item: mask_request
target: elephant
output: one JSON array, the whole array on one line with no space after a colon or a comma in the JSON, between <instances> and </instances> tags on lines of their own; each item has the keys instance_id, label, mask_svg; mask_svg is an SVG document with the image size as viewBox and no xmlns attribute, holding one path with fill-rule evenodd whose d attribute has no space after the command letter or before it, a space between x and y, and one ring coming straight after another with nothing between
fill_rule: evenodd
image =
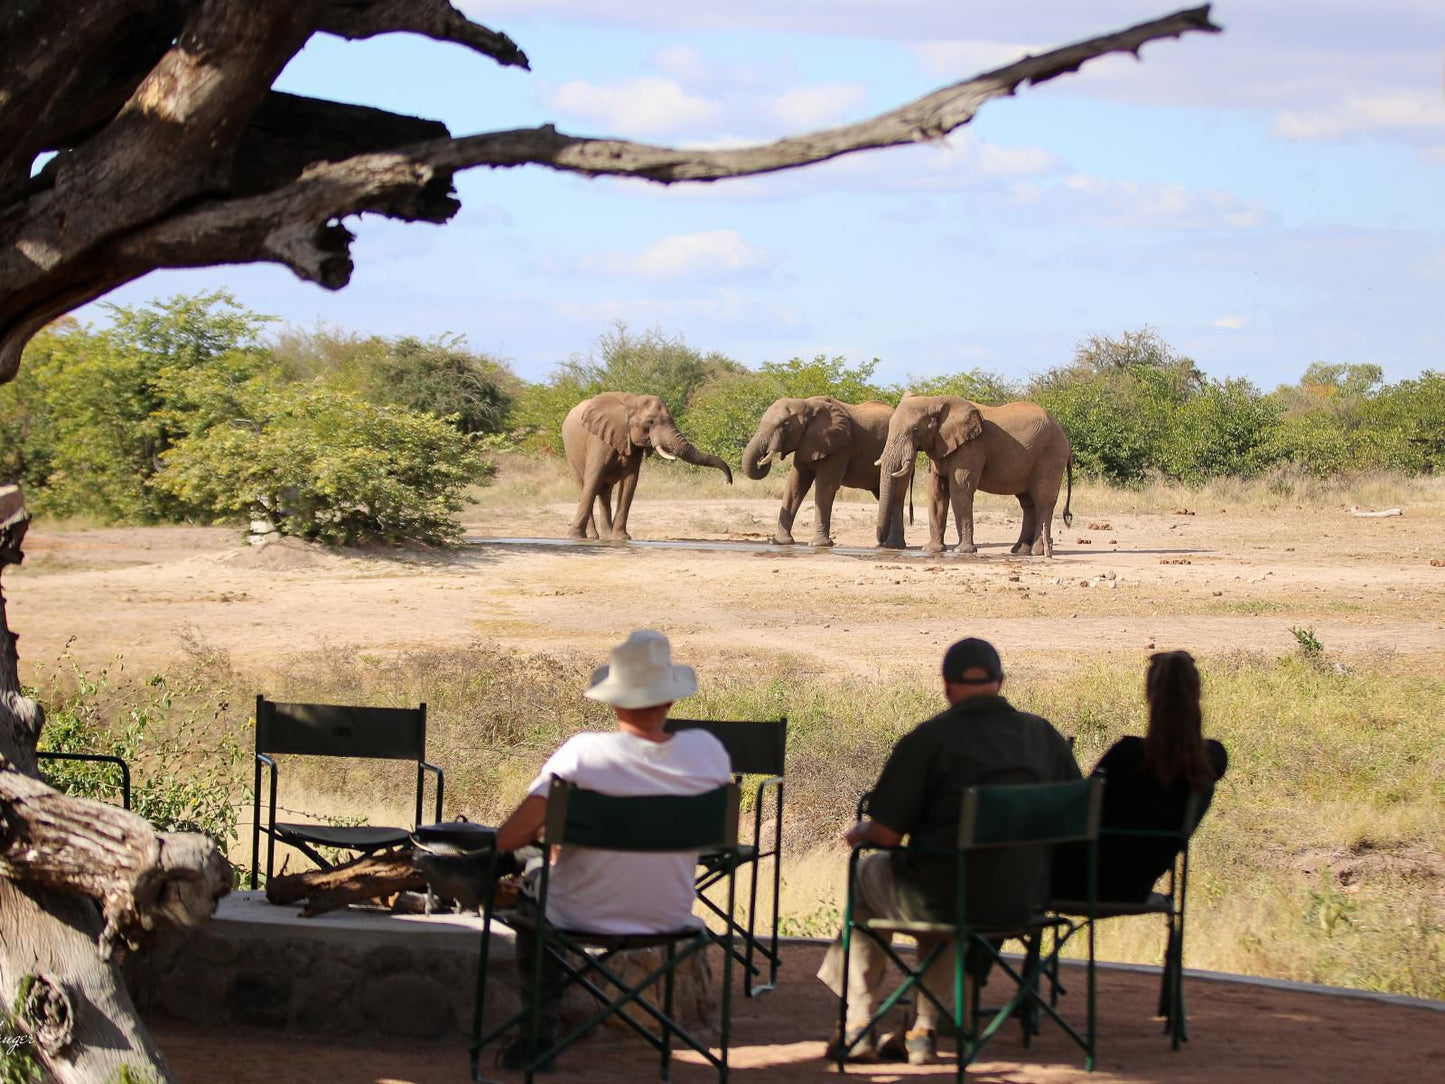
<instances>
[{"instance_id":1,"label":"elephant","mask_svg":"<svg viewBox=\"0 0 1445 1084\"><path fill-rule=\"evenodd\" d=\"M682 434L664 403L658 396L606 391L576 404L562 424L563 446L579 491L577 510L567 536L577 539L602 537L617 541L628 541L627 522L643 459L654 451L662 457L719 469L732 485L731 470L721 458L698 451ZM603 531L599 532L593 515L594 501L601 513ZM614 486L618 488L615 513L611 502Z\"/></svg>"},{"instance_id":2,"label":"elephant","mask_svg":"<svg viewBox=\"0 0 1445 1084\"><path fill-rule=\"evenodd\" d=\"M864 490L879 496L878 459L884 447L893 408L886 403L871 401L854 406L825 395L808 398L779 398L766 410L743 455L742 468L746 476L757 481L768 475L773 459L793 455L773 542L792 545L792 526L799 507L816 480L815 502L817 514L812 546L833 546L830 527L833 502L840 486ZM899 549L904 545L901 504L896 523L890 524L889 535Z\"/></svg>"},{"instance_id":3,"label":"elephant","mask_svg":"<svg viewBox=\"0 0 1445 1084\"><path fill-rule=\"evenodd\" d=\"M957 396L905 396L895 410L889 425L887 444L879 460L881 490L877 532L880 547L887 544L894 508L901 509L904 485L898 484L911 473L917 452L924 451L931 460L929 495L930 538L923 551L941 553L950 500L958 529L960 553L974 553L973 504L975 491L1016 495L1024 512L1021 533L1011 553L1053 556L1051 524L1063 473L1067 471L1069 487L1063 517L1065 525L1071 525L1072 447L1061 426L1046 410L1033 402L1014 402L995 407L982 406Z\"/></svg>"}]
</instances>

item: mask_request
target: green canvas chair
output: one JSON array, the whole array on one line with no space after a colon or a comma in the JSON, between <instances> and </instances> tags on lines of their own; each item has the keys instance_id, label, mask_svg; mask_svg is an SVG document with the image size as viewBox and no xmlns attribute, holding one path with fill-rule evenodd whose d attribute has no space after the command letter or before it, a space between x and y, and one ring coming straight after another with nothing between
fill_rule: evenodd
<instances>
[{"instance_id":1,"label":"green canvas chair","mask_svg":"<svg viewBox=\"0 0 1445 1084\"><path fill-rule=\"evenodd\" d=\"M1092 921L1077 922L1068 916L1043 913L1023 924L1000 929L970 924L966 914L968 854L987 848L1031 847L1073 842L1086 843L1090 857L1089 899L1085 901L1085 918L1093 918L1093 850L1097 838L1103 781L1090 779L1062 783L973 786L964 792L957 846L952 852L956 871L954 922L934 922L876 919L859 922L853 916L858 858L867 850L899 849L861 845L851 855L842 940L846 977L853 935L871 938L903 973L903 982L879 1004L867 1028L860 1029L851 1043L840 1039L835 1049L838 1072L845 1072L850 1049L912 991L928 999L952 1022L958 1046L955 1075L961 1083L966 1068L1011 1016L1021 1016L1026 1046L1039 1011L1053 1019L1084 1052L1086 1068L1092 1072L1095 1062L1095 1019ZM1088 944L1086 1025L1082 1033L1064 1019L1051 1001L1040 996L1041 980L1055 967L1058 953L1078 931L1087 931ZM979 970L972 962L985 960L1012 984L1010 997L1000 1006L986 1012L979 1007ZM953 950L952 1010L945 1004L943 992L929 989L923 978L942 952ZM891 946L892 933L924 938L933 946L907 963ZM1022 940L1026 949L1017 969L1001 955L1001 945L1008 940ZM839 1037L847 1036L847 981L837 1017ZM1041 952L1045 933L1052 933L1050 953ZM966 977L972 985L972 996L966 998ZM965 1004L973 1006L965 1020Z\"/></svg>"},{"instance_id":2,"label":"green canvas chair","mask_svg":"<svg viewBox=\"0 0 1445 1084\"><path fill-rule=\"evenodd\" d=\"M744 945L738 961L743 964L744 993L749 996L775 989L780 965L779 939L781 851L787 724L786 717L768 721L668 719L666 729L670 732L700 728L716 736L728 752L735 780L741 788L745 776L761 777L757 784L753 804L752 842L738 844L738 864L748 867L750 875L746 927L734 926ZM701 855L695 888L700 902L716 917L724 917L722 909L708 893L726 877L715 852ZM770 902L771 924L765 941L757 937L758 890L764 863L770 861ZM770 808L776 826L771 840L763 839L763 811Z\"/></svg>"},{"instance_id":3,"label":"green canvas chair","mask_svg":"<svg viewBox=\"0 0 1445 1084\"><path fill-rule=\"evenodd\" d=\"M413 830L421 824L426 773L435 775L435 821L442 820L444 777L442 769L425 761L426 733L426 704L413 709L273 702L258 694L256 702L256 730L253 799L253 840L250 888L257 888L261 836L267 837L266 872L268 883L273 874L276 842L294 847L322 868L332 865L318 848L363 854L408 843ZM289 755L402 760L416 764L413 826L339 826L299 822L276 822L279 755ZM269 792L263 820L262 793L263 768L269 769Z\"/></svg>"},{"instance_id":4,"label":"green canvas chair","mask_svg":"<svg viewBox=\"0 0 1445 1084\"><path fill-rule=\"evenodd\" d=\"M1164 1019L1164 1032L1170 1036L1172 1050L1177 1050L1189 1038L1183 990L1183 956L1189 863L1189 843L1203 816L1212 793L1212 785L1207 794L1191 794L1186 806L1182 824L1176 829L1143 829L1101 828L1099 834L1100 848L1117 841L1140 840L1172 841L1178 849L1166 875L1165 891L1152 893L1143 901L1097 900L1094 913L1094 920L1155 914L1165 916L1167 931L1157 1015ZM1086 915L1083 901L1051 899L1048 907L1052 913L1080 918ZM1051 973L1051 1001L1057 1003L1058 995L1065 992L1055 967Z\"/></svg>"},{"instance_id":5,"label":"green canvas chair","mask_svg":"<svg viewBox=\"0 0 1445 1084\"><path fill-rule=\"evenodd\" d=\"M668 1080L674 1038L695 1051L717 1070L719 1083L727 1082L733 946L739 788L733 783L696 796L613 797L586 790L554 777L549 790L544 838L540 841L544 855L555 844L631 852L709 851L718 854L727 885L722 931L716 933L700 923L679 929L639 935L600 934L581 929L560 929L545 921L549 883L548 863L542 864L538 884L535 916L485 907L470 1054L473 1082L484 1082L480 1067L482 1049L515 1026L521 1025L528 1053L524 1076L529 1084L540 1067L614 1015L659 1052L662 1080ZM689 1032L672 1015L676 967L714 945L721 947L723 963L718 1052ZM520 1009L484 1032L483 1019L490 973L489 958L493 920L531 934L535 949L531 963L530 993ZM540 1006L546 956L562 969L566 986L578 985L600 1004L596 1014L542 1049L538 1041ZM617 953L646 948L663 948L663 962L635 983L625 980L609 962ZM652 1005L643 995L661 984L662 1008Z\"/></svg>"}]
</instances>

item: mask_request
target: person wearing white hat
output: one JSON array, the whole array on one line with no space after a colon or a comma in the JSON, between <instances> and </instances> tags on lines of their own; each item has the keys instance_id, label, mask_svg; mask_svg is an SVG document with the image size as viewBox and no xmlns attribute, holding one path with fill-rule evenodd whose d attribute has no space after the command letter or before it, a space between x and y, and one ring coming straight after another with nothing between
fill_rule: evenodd
<instances>
[{"instance_id":1,"label":"person wearing white hat","mask_svg":"<svg viewBox=\"0 0 1445 1084\"><path fill-rule=\"evenodd\" d=\"M693 668L672 662L669 638L654 630L637 630L611 652L611 663L596 670L585 697L611 705L616 719L615 731L576 734L549 758L528 788L528 795L497 831L496 844L501 850L513 851L536 842L545 823L548 790L553 776L612 796L693 795L708 791L731 780L731 764L726 750L714 736L698 728L670 734L664 729L672 703L698 691ZM693 917L695 853L627 853L569 846L560 848L549 875L547 920L560 928L582 928L599 933L636 934L678 929L698 920ZM548 1045L555 1022L555 1004L543 1004L542 1045ZM525 1051L503 1048L502 1062L523 1060Z\"/></svg>"}]
</instances>

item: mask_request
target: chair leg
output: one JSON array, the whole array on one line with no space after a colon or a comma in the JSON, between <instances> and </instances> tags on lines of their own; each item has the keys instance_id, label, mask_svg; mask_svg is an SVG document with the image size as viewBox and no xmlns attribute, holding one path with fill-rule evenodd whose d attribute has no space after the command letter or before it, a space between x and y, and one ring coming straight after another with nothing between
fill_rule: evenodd
<instances>
[{"instance_id":1,"label":"chair leg","mask_svg":"<svg viewBox=\"0 0 1445 1084\"><path fill-rule=\"evenodd\" d=\"M665 1082L670 1081L671 1030L664 1024L661 1028L661 1079ZM673 1013L674 985L675 971L670 967L664 979L664 1014L668 1019L672 1019ZM669 941L667 948L667 960L670 965L675 955L675 945Z\"/></svg>"}]
</instances>

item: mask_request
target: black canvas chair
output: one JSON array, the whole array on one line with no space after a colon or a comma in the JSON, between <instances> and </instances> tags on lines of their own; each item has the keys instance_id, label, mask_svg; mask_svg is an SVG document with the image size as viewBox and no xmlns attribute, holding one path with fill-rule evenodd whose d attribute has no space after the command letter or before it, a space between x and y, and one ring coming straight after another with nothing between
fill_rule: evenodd
<instances>
[{"instance_id":1,"label":"black canvas chair","mask_svg":"<svg viewBox=\"0 0 1445 1084\"><path fill-rule=\"evenodd\" d=\"M942 922L872 919L860 922L853 917L857 864L865 850L903 849L860 845L851 854L842 939L845 977L854 934L872 939L903 973L903 982L878 1005L867 1027L859 1029L848 1042L847 979L839 1007L836 1059L838 1071L844 1073L849 1052L911 991L930 1000L952 1023L958 1046L955 1077L961 1083L966 1067L1015 1013L1023 1020L1023 1038L1027 1046L1039 1011L1053 1019L1084 1052L1086 1069L1092 1071L1095 1062L1094 929L1092 921L1076 922L1067 916L1043 913L1021 925L993 928L971 924L966 913L968 854L984 849L1043 846L1080 841L1088 847L1090 858L1089 898L1085 902L1086 920L1093 917L1093 850L1097 837L1103 786L1098 778L1060 783L968 787L964 794L956 849L944 852L955 857L954 921ZM1078 930L1088 936L1086 1025L1082 1034L1064 1019L1051 1001L1040 996L1040 980L1056 967L1057 955ZM979 1004L981 960L1012 982L1012 993L1003 1005L984 1013ZM953 951L952 1011L944 1003L945 992L932 990L923 982L928 969L944 952ZM910 965L889 943L894 933L922 939L933 947L917 953ZM1022 940L1026 950L1017 970L999 951L1006 940ZM1042 953L1045 934L1052 934L1050 953ZM966 981L972 987L971 996L966 996ZM965 1002L972 1006L965 1020Z\"/></svg>"},{"instance_id":2,"label":"black canvas chair","mask_svg":"<svg viewBox=\"0 0 1445 1084\"><path fill-rule=\"evenodd\" d=\"M331 864L316 848L328 848L362 855L408 842L412 830L421 823L426 772L435 774L435 821L441 821L444 784L443 770L425 760L426 730L426 705L405 709L316 704L276 703L258 695L256 705L256 732L253 810L253 846L250 887L258 887L260 836L267 836L266 873L268 882L273 873L276 842L292 846L323 868ZM415 812L412 828L381 826L336 826L276 821L278 768L276 755L293 755L410 761L416 764ZM267 818L262 823L262 768L270 768Z\"/></svg>"},{"instance_id":3,"label":"black canvas chair","mask_svg":"<svg viewBox=\"0 0 1445 1084\"><path fill-rule=\"evenodd\" d=\"M83 763L108 764L119 769L119 783L110 785L120 792L123 808L130 811L131 803L130 773L128 763L120 756L108 754L82 753L75 753L45 750L37 750L36 755L39 761L59 761Z\"/></svg>"},{"instance_id":4,"label":"black canvas chair","mask_svg":"<svg viewBox=\"0 0 1445 1084\"><path fill-rule=\"evenodd\" d=\"M548 863L541 864L534 914L485 908L470 1054L473 1082L483 1082L480 1067L482 1049L515 1026L521 1025L528 1055L524 1076L528 1084L541 1066L614 1015L661 1054L661 1080L668 1080L674 1038L695 1051L717 1070L720 1084L727 1081L734 929L730 912L734 902L739 789L732 783L695 796L613 797L586 790L554 777L549 790L542 851L561 844L625 852L711 851L717 853L727 886L727 908L720 933L698 922L681 929L634 935L601 934L581 929L560 929L545 921L549 886ZM494 920L530 934L535 946L530 971L530 992L518 1010L484 1033L482 1028L489 976L491 925ZM715 944L723 949L718 1052L690 1033L672 1016L676 967ZM566 985L578 985L599 1002L597 1014L540 1049L539 1014L546 956L563 970ZM646 948L664 949L662 962L638 981L627 982L609 962L617 953ZM642 996L662 985L661 1009Z\"/></svg>"},{"instance_id":5,"label":"black canvas chair","mask_svg":"<svg viewBox=\"0 0 1445 1084\"><path fill-rule=\"evenodd\" d=\"M737 928L743 939L742 954L744 989L747 996L775 989L780 965L779 940L782 815L783 811L787 721L786 717L768 721L668 719L666 727L669 732L702 728L717 737L729 754L735 781L741 786L745 776L759 776L753 803L752 842L738 845L739 863L750 868L746 929ZM700 901L715 915L721 917L724 911L707 893L725 878L715 854L703 853L695 887ZM771 859L771 927L764 942L757 937L758 888L764 862ZM764 841L762 816L770 804L775 827L771 841ZM765 800L768 790L773 792L771 804Z\"/></svg>"},{"instance_id":6,"label":"black canvas chair","mask_svg":"<svg viewBox=\"0 0 1445 1084\"><path fill-rule=\"evenodd\" d=\"M1099 850L1133 841L1151 840L1171 843L1178 849L1169 868L1163 892L1152 892L1142 901L1097 900L1094 920L1155 914L1165 916L1167 931L1157 1015L1164 1018L1164 1032L1170 1036L1172 1049L1177 1050L1189 1038L1183 991L1182 965L1187 896L1190 839L1202 819L1212 793L1212 785L1207 794L1192 794L1187 802L1182 824L1175 829L1144 829L1100 828ZM1053 899L1048 906L1053 913L1078 917L1085 914L1082 901ZM1051 998L1055 1003L1063 991L1056 968L1052 971Z\"/></svg>"}]
</instances>

